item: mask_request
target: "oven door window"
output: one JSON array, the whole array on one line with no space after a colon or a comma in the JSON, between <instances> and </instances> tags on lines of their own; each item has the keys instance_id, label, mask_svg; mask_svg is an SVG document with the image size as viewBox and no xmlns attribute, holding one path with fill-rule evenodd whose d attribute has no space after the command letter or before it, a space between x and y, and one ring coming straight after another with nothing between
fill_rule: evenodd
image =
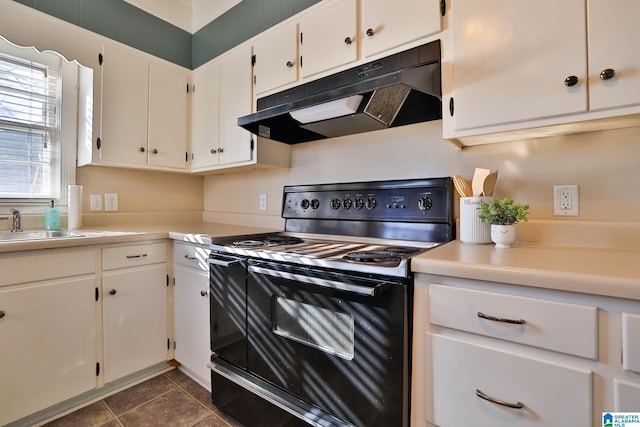
<instances>
[{"instance_id":1,"label":"oven door window","mask_svg":"<svg viewBox=\"0 0 640 427\"><path fill-rule=\"evenodd\" d=\"M354 317L349 314L334 311L309 304L296 301L278 295L274 299L273 322L273 332L284 337L337 356L350 360L354 358Z\"/></svg>"}]
</instances>

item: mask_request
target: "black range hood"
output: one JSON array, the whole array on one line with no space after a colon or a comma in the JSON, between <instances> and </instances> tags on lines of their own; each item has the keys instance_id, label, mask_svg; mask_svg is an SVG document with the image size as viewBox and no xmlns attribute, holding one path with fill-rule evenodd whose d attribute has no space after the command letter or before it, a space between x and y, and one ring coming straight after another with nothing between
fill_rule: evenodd
<instances>
[{"instance_id":1,"label":"black range hood","mask_svg":"<svg viewBox=\"0 0 640 427\"><path fill-rule=\"evenodd\" d=\"M259 136L290 144L359 133L433 120L442 119L441 86L440 44L439 40L346 70L257 100L257 113L238 118L238 125Z\"/></svg>"}]
</instances>

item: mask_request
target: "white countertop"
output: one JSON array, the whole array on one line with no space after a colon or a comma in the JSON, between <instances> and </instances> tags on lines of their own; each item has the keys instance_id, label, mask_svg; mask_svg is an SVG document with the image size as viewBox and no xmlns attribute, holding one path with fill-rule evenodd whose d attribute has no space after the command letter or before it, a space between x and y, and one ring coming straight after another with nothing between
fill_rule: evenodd
<instances>
[{"instance_id":1,"label":"white countertop","mask_svg":"<svg viewBox=\"0 0 640 427\"><path fill-rule=\"evenodd\" d=\"M412 268L414 272L481 280L607 296L635 299L640 300L640 250L559 246L553 245L516 245L509 249L496 249L494 245L474 245L462 243L456 240L426 252L412 259Z\"/></svg>"}]
</instances>

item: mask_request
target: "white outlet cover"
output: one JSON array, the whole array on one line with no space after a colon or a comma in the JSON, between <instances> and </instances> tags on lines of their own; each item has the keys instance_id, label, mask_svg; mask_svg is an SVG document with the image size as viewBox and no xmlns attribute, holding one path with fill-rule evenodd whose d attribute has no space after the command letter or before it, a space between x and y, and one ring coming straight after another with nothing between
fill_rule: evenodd
<instances>
[{"instance_id":1,"label":"white outlet cover","mask_svg":"<svg viewBox=\"0 0 640 427\"><path fill-rule=\"evenodd\" d=\"M91 194L90 197L90 210L95 211L99 211L103 210L102 195L103 194Z\"/></svg>"},{"instance_id":2,"label":"white outlet cover","mask_svg":"<svg viewBox=\"0 0 640 427\"><path fill-rule=\"evenodd\" d=\"M578 185L554 185L554 216L579 216L579 196ZM564 206L568 204L568 207Z\"/></svg>"},{"instance_id":3,"label":"white outlet cover","mask_svg":"<svg viewBox=\"0 0 640 427\"><path fill-rule=\"evenodd\" d=\"M118 211L118 194L116 193L106 193L104 194L105 198L105 211Z\"/></svg>"}]
</instances>

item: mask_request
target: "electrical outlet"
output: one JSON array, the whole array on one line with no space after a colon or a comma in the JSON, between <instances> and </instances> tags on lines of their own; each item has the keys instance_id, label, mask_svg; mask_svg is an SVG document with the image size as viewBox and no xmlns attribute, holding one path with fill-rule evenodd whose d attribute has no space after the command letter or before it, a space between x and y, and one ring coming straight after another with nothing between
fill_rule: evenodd
<instances>
[{"instance_id":1,"label":"electrical outlet","mask_svg":"<svg viewBox=\"0 0 640 427\"><path fill-rule=\"evenodd\" d=\"M578 185L556 185L554 188L554 215L559 216L578 216L579 212L579 196Z\"/></svg>"},{"instance_id":2,"label":"electrical outlet","mask_svg":"<svg viewBox=\"0 0 640 427\"><path fill-rule=\"evenodd\" d=\"M116 193L106 193L104 194L105 198L105 211L118 211L118 194Z\"/></svg>"},{"instance_id":3,"label":"electrical outlet","mask_svg":"<svg viewBox=\"0 0 640 427\"><path fill-rule=\"evenodd\" d=\"M99 211L103 210L102 195L103 194L91 194L90 197L90 210L93 211Z\"/></svg>"},{"instance_id":4,"label":"electrical outlet","mask_svg":"<svg viewBox=\"0 0 640 427\"><path fill-rule=\"evenodd\" d=\"M261 194L259 197L259 209L265 211L263 210L267 210L267 195L265 194Z\"/></svg>"}]
</instances>

